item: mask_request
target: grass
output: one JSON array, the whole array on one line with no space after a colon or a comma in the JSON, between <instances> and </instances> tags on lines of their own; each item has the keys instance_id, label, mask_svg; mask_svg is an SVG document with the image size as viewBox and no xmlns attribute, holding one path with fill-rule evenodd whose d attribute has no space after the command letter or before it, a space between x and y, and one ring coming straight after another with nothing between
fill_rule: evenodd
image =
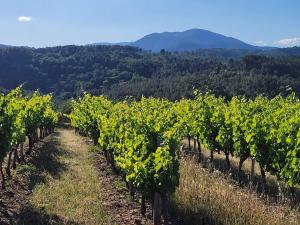
<instances>
[{"instance_id":1,"label":"grass","mask_svg":"<svg viewBox=\"0 0 300 225\"><path fill-rule=\"evenodd\" d=\"M92 225L109 224L110 218L105 212L103 199L101 195L102 191L98 173L92 163L94 153L97 149L86 144L85 139L77 135L72 130L60 129L56 133L48 138L41 150L37 163L21 166L17 169L31 177L33 193L31 202L23 211L19 224L49 224L53 225L70 224L83 224ZM258 196L256 192L245 187L241 188L233 181L217 170L213 173L209 173L208 169L203 168L191 158L186 157L181 160L180 171L180 184L170 202L172 216L177 222L173 224L188 225L286 225L300 225L300 209L291 210L288 205L267 202ZM112 184L115 189L125 189L124 182L118 181ZM221 155L215 157L217 163L222 162ZM244 170L248 172L250 167L246 161ZM232 158L232 165L236 164L237 160ZM125 197L130 199L129 194ZM207 152L204 152L206 158Z\"/></svg>"},{"instance_id":2,"label":"grass","mask_svg":"<svg viewBox=\"0 0 300 225\"><path fill-rule=\"evenodd\" d=\"M284 182L278 180L275 175L269 174L271 173L266 172L267 187L268 191L266 195L268 201L286 203L290 202L290 194L289 190L287 186ZM251 160L249 157L243 164L241 177L242 187L249 187L250 183ZM225 155L222 151L219 153L214 153L214 160L213 164L215 169L223 172L223 175L227 176L226 168ZM262 180L259 165L256 161L254 169L254 179L253 188L259 196L261 193L261 184ZM237 183L239 178L238 177L238 172L239 158L230 156L230 160L231 168L230 178ZM201 153L203 166L208 166L210 163L210 151L201 146L202 151ZM193 155L198 154L198 150L194 151L193 138L191 141L191 151L189 155ZM186 149L188 145L187 138L182 142L185 146ZM300 197L300 190L296 190L298 197ZM198 147L196 144L196 150Z\"/></svg>"},{"instance_id":3,"label":"grass","mask_svg":"<svg viewBox=\"0 0 300 225\"><path fill-rule=\"evenodd\" d=\"M296 225L300 224L300 211L292 210L287 206L281 204L275 205L266 204L265 201L259 198L256 193L246 188L240 188L232 183L218 172L213 173L209 173L207 169L204 169L191 158L185 158L181 160L180 171L180 182L178 187L172 200L172 214L181 219L181 224L197 225L202 224L235 225Z\"/></svg>"},{"instance_id":4,"label":"grass","mask_svg":"<svg viewBox=\"0 0 300 225\"><path fill-rule=\"evenodd\" d=\"M107 224L108 217L105 213L102 205L101 188L97 172L93 166L92 161L92 157L93 153L89 151L89 146L84 142L83 138L75 134L73 130L61 129L48 141L54 143L42 150L47 153L40 160L41 167L39 169L43 178L41 182L33 187L33 194L31 202L24 211L20 224L81 224L92 225ZM30 170L33 168L22 168Z\"/></svg>"}]
</instances>

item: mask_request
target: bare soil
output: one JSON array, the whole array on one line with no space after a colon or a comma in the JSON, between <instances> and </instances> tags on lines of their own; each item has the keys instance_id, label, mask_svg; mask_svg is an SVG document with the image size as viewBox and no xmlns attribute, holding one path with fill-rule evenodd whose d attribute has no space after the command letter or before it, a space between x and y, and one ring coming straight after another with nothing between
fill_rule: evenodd
<instances>
[{"instance_id":1,"label":"bare soil","mask_svg":"<svg viewBox=\"0 0 300 225\"><path fill-rule=\"evenodd\" d=\"M39 141L41 142L36 143L34 147L30 156L26 155L25 158L25 162L18 166L17 170L13 171L13 175L11 179L6 178L6 189L4 190L0 188L0 225L6 225L17 224L18 217L22 212L23 209L30 199L32 193L32 189L34 185L33 178L33 174L21 169L23 167L26 165L30 165L37 166L39 163L38 159L41 154L42 150L48 143L44 141ZM25 146L24 150L26 151L27 149Z\"/></svg>"},{"instance_id":2,"label":"bare soil","mask_svg":"<svg viewBox=\"0 0 300 225\"><path fill-rule=\"evenodd\" d=\"M132 199L125 185L120 176L113 173L110 167L102 154L96 154L94 163L99 173L99 179L103 188L102 197L107 211L110 215L110 224L126 225L151 224L151 207L149 203L146 204L147 208L147 212L145 216L142 216L140 212L140 204L138 198Z\"/></svg>"}]
</instances>

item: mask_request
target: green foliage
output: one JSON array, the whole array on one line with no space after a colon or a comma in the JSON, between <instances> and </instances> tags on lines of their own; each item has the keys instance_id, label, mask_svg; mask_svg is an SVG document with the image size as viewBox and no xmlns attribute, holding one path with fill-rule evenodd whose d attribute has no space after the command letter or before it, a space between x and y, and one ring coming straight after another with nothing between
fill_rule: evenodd
<instances>
[{"instance_id":1,"label":"green foliage","mask_svg":"<svg viewBox=\"0 0 300 225\"><path fill-rule=\"evenodd\" d=\"M238 157L245 158L252 157L267 171L271 171L275 173L279 179L286 181L289 186L300 187L300 150L299 146L300 122L300 100L293 94L285 98L278 96L270 100L264 96L259 96L252 100L235 97L227 104L222 98L217 98L212 95L201 95L196 98L193 104L197 105L193 114L196 119L192 120L196 127L194 135L200 139L211 151L219 150L226 151Z\"/></svg>"},{"instance_id":2,"label":"green foliage","mask_svg":"<svg viewBox=\"0 0 300 225\"><path fill-rule=\"evenodd\" d=\"M58 114L53 110L52 103L52 95L41 95L40 93L36 92L30 97L25 96L21 87L17 87L6 95L1 94L0 97L0 161L4 161L3 160L7 153L12 147L16 147L20 144L24 142L26 136L33 136L38 128L43 129L52 129L56 124L58 120Z\"/></svg>"},{"instance_id":3,"label":"green foliage","mask_svg":"<svg viewBox=\"0 0 300 225\"><path fill-rule=\"evenodd\" d=\"M223 96L229 99L234 96L244 95L253 98L260 94L265 94L271 97L285 91L287 86L291 87L296 93L300 95L300 84L299 73L300 69L299 48L283 49L262 52L253 51L214 49L191 52L158 54L146 52L133 47L123 46L62 46L58 47L38 49L19 47L0 49L0 72L1 88L9 90L24 83L23 88L31 93L37 89L44 93L54 93L56 100L65 100L80 96L85 91L95 95L104 94L115 99L123 99L127 96L133 96L140 100L142 96L151 97L162 97L177 101L183 97L188 98L193 98L193 88L199 89L203 92L209 90L217 96Z\"/></svg>"},{"instance_id":4,"label":"green foliage","mask_svg":"<svg viewBox=\"0 0 300 225\"><path fill-rule=\"evenodd\" d=\"M6 111L7 103L7 101L3 95L0 95L0 161L3 161L4 157L5 157L9 147L11 134L11 128L10 126L11 122L9 117Z\"/></svg>"},{"instance_id":5,"label":"green foliage","mask_svg":"<svg viewBox=\"0 0 300 225\"><path fill-rule=\"evenodd\" d=\"M300 187L300 100L293 94L286 98L279 96L272 99L261 96L248 100L244 98L234 97L228 102L223 98L208 94L196 93L195 100L182 100L174 103L164 99L152 98L143 98L139 101L128 99L122 102L113 103L102 96L96 97L86 94L77 101L73 101L73 110L70 117L73 126L83 133L93 138L97 137L97 143L109 157L121 170L126 176L126 180L144 193L150 194L156 191L165 192L173 192L178 182L178 169L179 165L178 154L180 141L186 136L193 137L201 141L204 146L212 151L223 151L227 154L231 154L244 159L252 157L267 171L271 171L290 186L295 187Z\"/></svg>"},{"instance_id":6,"label":"green foliage","mask_svg":"<svg viewBox=\"0 0 300 225\"><path fill-rule=\"evenodd\" d=\"M138 102L129 100L113 104L103 97L92 97L87 94L82 99L73 102L73 111L70 116L72 125L81 131L93 138L93 134L91 129L95 129L99 135L98 142L102 149L107 152L114 158L115 162L126 176L127 182L131 183L140 191L145 194L151 195L155 192L173 192L178 183L179 177L178 147L181 139L180 132L181 124L177 119L173 105L170 101L166 100L151 98L143 98Z\"/></svg>"}]
</instances>

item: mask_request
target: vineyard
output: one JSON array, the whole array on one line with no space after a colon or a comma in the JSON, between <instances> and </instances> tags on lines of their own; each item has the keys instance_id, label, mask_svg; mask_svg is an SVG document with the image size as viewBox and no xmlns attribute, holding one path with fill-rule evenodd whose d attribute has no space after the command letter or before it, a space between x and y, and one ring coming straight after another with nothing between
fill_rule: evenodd
<instances>
[{"instance_id":1,"label":"vineyard","mask_svg":"<svg viewBox=\"0 0 300 225\"><path fill-rule=\"evenodd\" d=\"M0 94L0 158L1 180L1 185L4 190L5 188L5 177L3 169L4 162L7 162L5 169L8 178L11 178L11 168L16 169L16 163L24 163L24 159L25 155L30 155L31 152L34 145L38 140L43 138L53 132L55 126L58 121L58 115L54 110L52 106L52 95L42 95L37 91L32 94L32 96L25 96L21 87L19 87L9 92L7 95ZM24 152L24 142L28 143L28 147L26 152Z\"/></svg>"},{"instance_id":2,"label":"vineyard","mask_svg":"<svg viewBox=\"0 0 300 225\"><path fill-rule=\"evenodd\" d=\"M90 137L102 150L107 161L116 173L121 175L132 195L140 197L141 203L141 213L145 215L146 207L146 199L151 201L153 209L153 224L160 224L162 219L168 225L168 208L169 198L179 184L179 170L180 154L182 149L181 142L184 138L188 138L189 142L193 139L198 143L199 156L198 160L202 161L201 148L210 149L210 160L213 161L215 152L222 152L226 155L227 171L231 170L229 156L239 157L239 172L241 172L244 161L250 158L259 165L261 174L262 193L267 193L266 172L273 174L290 189L292 204L296 204L297 200L295 192L300 186L300 104L300 100L293 94L285 98L280 96L271 99L261 96L251 99L235 97L228 102L223 98L208 94L196 93L196 98L192 100L183 99L177 102L172 102L166 99L146 98L136 101L130 98L122 102L113 102L102 96L97 97L86 94L80 99L72 102L73 110L69 116L73 127L81 134ZM253 179L253 174L249 179Z\"/></svg>"}]
</instances>

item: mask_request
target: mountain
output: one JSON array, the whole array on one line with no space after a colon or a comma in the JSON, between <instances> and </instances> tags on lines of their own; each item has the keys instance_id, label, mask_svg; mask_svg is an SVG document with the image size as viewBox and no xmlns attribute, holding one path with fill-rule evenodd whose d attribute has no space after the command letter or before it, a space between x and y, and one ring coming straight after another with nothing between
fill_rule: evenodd
<instances>
[{"instance_id":1,"label":"mountain","mask_svg":"<svg viewBox=\"0 0 300 225\"><path fill-rule=\"evenodd\" d=\"M180 51L178 52L186 51L190 51L202 49L240 49L253 50L260 49L260 47L254 46L246 43L234 38L225 36L217 33L202 29L191 29L186 31L180 32L170 32L156 33L150 34L134 42L117 43L111 45L128 45L140 48L144 50L149 50L154 52L158 52L162 49L169 51ZM97 45L102 43L96 43Z\"/></svg>"},{"instance_id":2,"label":"mountain","mask_svg":"<svg viewBox=\"0 0 300 225\"><path fill-rule=\"evenodd\" d=\"M10 46L6 45L0 44L0 48L6 48Z\"/></svg>"},{"instance_id":3,"label":"mountain","mask_svg":"<svg viewBox=\"0 0 300 225\"><path fill-rule=\"evenodd\" d=\"M151 50L157 52L163 49L170 51L190 51L200 49L213 49L217 48L230 49L256 49L257 47L247 44L239 40L209 31L201 29L193 29L182 32L173 32L155 33L148 35L137 41L131 45L137 47L147 50Z\"/></svg>"}]
</instances>

